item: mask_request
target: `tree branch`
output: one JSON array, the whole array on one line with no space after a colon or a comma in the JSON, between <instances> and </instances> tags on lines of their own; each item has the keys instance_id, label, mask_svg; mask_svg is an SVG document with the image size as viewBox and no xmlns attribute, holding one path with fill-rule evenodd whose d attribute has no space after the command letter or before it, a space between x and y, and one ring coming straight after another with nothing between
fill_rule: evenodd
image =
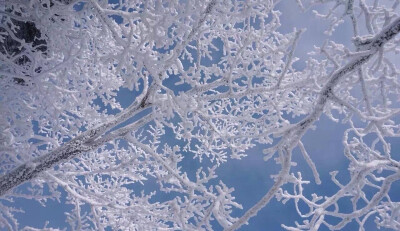
<instances>
[{"instance_id":1,"label":"tree branch","mask_svg":"<svg viewBox=\"0 0 400 231\"><path fill-rule=\"evenodd\" d=\"M294 136L287 138L286 135L282 138L283 141L280 145L290 142L291 143L286 144L290 149L296 146L300 140L302 136L315 121L319 118L323 111L324 107L331 96L333 92L333 90L340 80L350 73L357 69L364 64L390 40L396 36L400 31L400 17L398 17L388 26L382 29L382 31L371 39L365 49L371 51L354 59L346 65L332 73L330 80L325 85L321 92L314 110L304 119L295 126L291 128L287 131L288 136ZM274 195L276 194L281 186L286 183L285 175L289 173L290 165L282 164L282 169L278 176L278 179L264 197L255 205L251 208L236 222L226 230L229 231L235 230L241 227L242 225L247 223L249 219L257 214L259 210L266 206ZM290 162L291 151L289 150L282 155L289 155L284 157L286 162L288 159Z\"/></svg>"}]
</instances>

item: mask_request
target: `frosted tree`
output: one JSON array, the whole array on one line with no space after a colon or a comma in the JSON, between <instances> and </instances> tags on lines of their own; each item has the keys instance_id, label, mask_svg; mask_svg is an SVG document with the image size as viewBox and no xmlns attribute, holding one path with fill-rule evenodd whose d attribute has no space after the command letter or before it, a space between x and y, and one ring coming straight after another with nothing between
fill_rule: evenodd
<instances>
[{"instance_id":1,"label":"frosted tree","mask_svg":"<svg viewBox=\"0 0 400 231\"><path fill-rule=\"evenodd\" d=\"M390 146L400 136L398 116L399 85L398 54L400 50L400 20L398 0L372 1L297 1L298 8L305 10L315 5L329 5L329 12L315 12L315 16L332 22L326 33L330 34L346 20L353 25L353 45L349 47L330 41L316 47L303 70L294 69L293 65L298 59L293 55L303 30L294 29L289 35L278 32L281 14L277 8L278 1L178 1L16 0L0 0L0 87L0 228L34 230L38 227L20 227L15 215L19 210L8 205L18 198L27 198L45 204L48 199L60 200L62 191L67 194L66 203L74 207L65 215L71 230L214 230L211 222L215 221L226 230L235 230L244 225L274 198L306 204L309 209L306 213L298 209L302 221L281 226L288 230L317 230L323 226L333 230L342 230L349 222L356 221L362 231L367 218L374 217L377 226L400 230L400 203L391 199L388 193L392 184L400 179L399 153ZM343 154L349 159L351 181L341 182L332 171L332 180L340 189L333 195L304 194L303 190L309 182L291 171L293 149L299 148L312 171L317 184L321 183L318 170L302 142L302 137L323 114L349 126L343 137L344 150L338 150L338 155ZM219 180L215 171L230 159L243 159L249 149L257 145L270 145L264 152L266 161L273 159L281 166L281 171L274 178L274 184L259 201L241 217L233 217L231 211L242 208L232 195L233 189ZM182 160L188 155L202 163L202 167L190 173L182 169ZM122 88L132 92L129 106L123 107L117 97ZM342 213L338 200L350 197L353 209L352 213ZM138 190L136 185L157 182L157 191L147 194ZM173 199L154 201L154 194L167 193ZM372 197L364 192L370 187L377 191ZM326 217L335 217L339 222L333 223ZM286 190L286 185L293 185L293 190Z\"/></svg>"}]
</instances>

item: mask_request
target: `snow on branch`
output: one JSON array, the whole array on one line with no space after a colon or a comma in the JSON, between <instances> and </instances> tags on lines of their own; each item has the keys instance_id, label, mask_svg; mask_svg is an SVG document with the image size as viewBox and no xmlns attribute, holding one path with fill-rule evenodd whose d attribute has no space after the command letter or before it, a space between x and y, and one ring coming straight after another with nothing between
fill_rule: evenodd
<instances>
[{"instance_id":1,"label":"snow on branch","mask_svg":"<svg viewBox=\"0 0 400 231\"><path fill-rule=\"evenodd\" d=\"M298 0L297 4L305 13L314 6L316 18L330 21L326 34L333 35L322 45L316 43L303 69L296 66L306 30L293 28L291 33L282 33L282 18L288 13L279 1L218 1L155 1L52 0L6 1L0 7L0 228L23 230L51 229L51 221L40 227L33 227L18 220L16 214L25 209L14 209L14 203L22 198L36 201L45 206L50 199L66 205L65 219L69 226L60 229L83 230L215 230L217 225L226 230L236 230L247 224L275 198L284 203L293 201L300 220L281 226L288 230L345 229L351 222L363 229L369 219L375 219L376 226L400 230L399 202L391 197L391 191L400 178L398 152L393 144L400 134L398 99L400 90L397 56L400 49L400 16L398 12L399 1L385 0L372 4L363 0L338 1ZM240 161L248 155L262 155L251 151L264 147L265 161L273 159L280 167L265 195L238 218L234 215L244 202L236 200L234 188L222 180L219 170L231 162ZM314 159L317 154L302 137L325 115L336 123L340 122L347 126L342 138L343 150L337 150L337 155L343 154L349 161L349 181L344 181L338 171L331 172L331 177L325 180L323 171ZM335 30L350 23L354 33L345 46L335 40ZM329 196L319 192L307 193L314 183L323 185L331 180L338 190ZM294 174L295 159L292 155L299 150L306 166ZM342 212L342 198L349 198L350 212ZM309 171L312 179L306 179L304 172Z\"/></svg>"}]
</instances>

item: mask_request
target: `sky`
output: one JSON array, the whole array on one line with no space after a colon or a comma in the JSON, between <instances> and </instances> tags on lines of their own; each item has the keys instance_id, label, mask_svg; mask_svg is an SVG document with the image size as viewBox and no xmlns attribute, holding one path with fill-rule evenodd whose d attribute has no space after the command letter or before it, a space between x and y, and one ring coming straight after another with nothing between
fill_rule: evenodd
<instances>
[{"instance_id":1,"label":"sky","mask_svg":"<svg viewBox=\"0 0 400 231\"><path fill-rule=\"evenodd\" d=\"M303 178L312 181L305 190L308 195L315 191L323 195L330 196L339 189L331 180L330 171L339 170L338 178L345 181L349 179L347 168L349 163L343 154L342 135L347 126L344 124L336 123L330 120L326 116L322 116L316 123L317 129L308 131L302 140L306 148L317 167L322 181L322 185L316 185L313 181L313 176L310 169L303 159L299 150L295 148L293 158L298 164L291 172L301 171ZM218 169L217 174L226 185L235 189L233 193L238 203L242 204L244 210L235 210L233 216L239 217L258 201L269 189L274 184L270 176L279 172L280 168L274 161L263 162L262 146L258 146L247 151L248 156L240 160L230 160ZM321 45L328 38L323 32L327 25L324 21L315 19L311 11L301 13L294 1L282 1L278 7L282 11L280 32L285 33L292 32L294 27L298 29L306 28L299 41L294 55L303 60L307 57L307 53L312 50L314 45ZM295 209L293 200L283 204L272 198L270 203L255 217L251 219L248 225L242 227L240 231L283 230L280 224L293 225L296 220L301 221ZM69 208L57 202L49 201L44 208L37 203L29 200L18 199L13 206L22 208L27 212L17 215L22 228L28 224L39 228L44 226L46 220L50 220L49 227L66 227L64 212ZM349 45L352 33L350 25L344 24L333 35L333 40ZM131 98L132 91L122 90L118 97L125 108L130 102L125 100ZM192 169L198 164L187 157L183 162L183 169ZM369 220L365 228L368 231L377 230L372 218ZM395 194L400 192L400 184L394 184L391 193L396 198ZM400 148L400 143L396 140L392 145L393 151L397 152ZM156 186L151 184L143 186L145 190L152 191ZM355 230L356 226L354 222L347 226L345 230ZM299 69L304 68L304 61L300 61L294 65ZM213 227L217 230L223 230L216 222ZM164 200L165 194L156 199ZM328 230L325 226L320 231ZM400 194L397 198L400 199Z\"/></svg>"}]
</instances>

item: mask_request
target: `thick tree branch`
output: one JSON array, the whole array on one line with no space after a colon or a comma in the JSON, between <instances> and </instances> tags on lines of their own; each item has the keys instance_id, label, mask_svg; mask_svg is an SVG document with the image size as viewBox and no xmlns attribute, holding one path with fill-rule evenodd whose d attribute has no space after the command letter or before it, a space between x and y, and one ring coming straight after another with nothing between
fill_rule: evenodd
<instances>
[{"instance_id":1,"label":"thick tree branch","mask_svg":"<svg viewBox=\"0 0 400 231\"><path fill-rule=\"evenodd\" d=\"M126 135L129 131L134 131L147 123L151 120L151 117L148 115L132 124L107 134L97 140L93 138L99 136L98 132L103 129L95 128L90 130L73 139L62 146L44 155L23 164L0 178L0 196L2 196L15 187L34 178L41 173L51 168L55 165L65 162L85 152L92 151L98 147L114 139ZM126 120L118 120L127 116L125 112L121 117L111 122L117 124L121 123ZM136 113L132 113L133 116Z\"/></svg>"}]
</instances>

